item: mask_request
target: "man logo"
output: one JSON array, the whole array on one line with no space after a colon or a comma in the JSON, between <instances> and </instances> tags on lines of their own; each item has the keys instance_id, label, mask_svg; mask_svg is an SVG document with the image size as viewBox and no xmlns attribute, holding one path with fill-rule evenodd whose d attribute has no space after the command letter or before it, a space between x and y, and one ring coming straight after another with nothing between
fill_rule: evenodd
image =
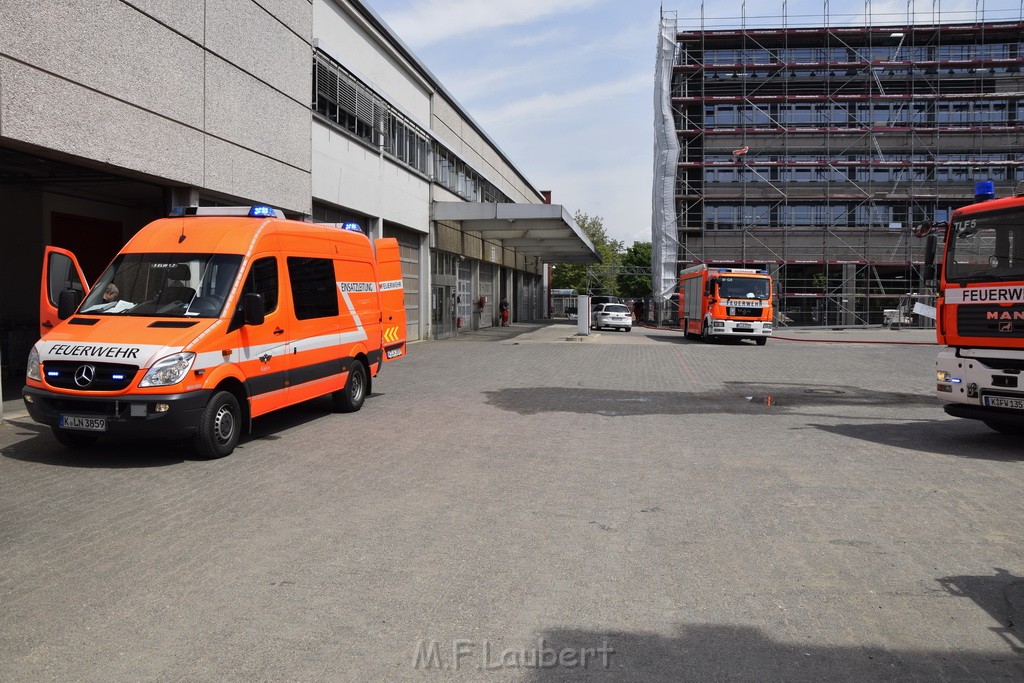
<instances>
[{"instance_id":1,"label":"man logo","mask_svg":"<svg viewBox=\"0 0 1024 683\"><path fill-rule=\"evenodd\" d=\"M88 387L93 382L95 375L95 368L93 365L83 364L75 371L74 380L77 385L82 388Z\"/></svg>"},{"instance_id":2,"label":"man logo","mask_svg":"<svg viewBox=\"0 0 1024 683\"><path fill-rule=\"evenodd\" d=\"M1002 333L1008 333L1013 331L1013 322L1000 322L998 327L998 331Z\"/></svg>"}]
</instances>

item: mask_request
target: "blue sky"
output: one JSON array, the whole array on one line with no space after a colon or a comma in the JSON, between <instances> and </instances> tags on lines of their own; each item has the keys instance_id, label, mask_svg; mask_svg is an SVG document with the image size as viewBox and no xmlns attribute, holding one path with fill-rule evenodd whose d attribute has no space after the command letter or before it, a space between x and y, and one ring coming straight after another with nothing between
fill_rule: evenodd
<instances>
[{"instance_id":1,"label":"blue sky","mask_svg":"<svg viewBox=\"0 0 1024 683\"><path fill-rule=\"evenodd\" d=\"M655 0L368 0L368 4L383 18L537 189L553 191L553 202L602 218L609 236L627 243L650 240L652 203L654 62L662 2ZM941 6L943 21L973 20L978 2L972 0L917 1L913 9L922 22L931 20L934 6ZM787 7L790 26L823 23L825 0L789 0ZM779 25L783 0L762 1L746 2L747 25ZM708 3L704 10L705 24L734 28L742 11L740 2ZM873 1L869 9L875 23L899 23L907 18L907 0ZM830 2L830 24L863 23L865 2ZM700 26L700 3L664 2L664 10L676 14L681 29ZM982 5L989 19L1019 19L1020 0L989 0Z\"/></svg>"}]
</instances>

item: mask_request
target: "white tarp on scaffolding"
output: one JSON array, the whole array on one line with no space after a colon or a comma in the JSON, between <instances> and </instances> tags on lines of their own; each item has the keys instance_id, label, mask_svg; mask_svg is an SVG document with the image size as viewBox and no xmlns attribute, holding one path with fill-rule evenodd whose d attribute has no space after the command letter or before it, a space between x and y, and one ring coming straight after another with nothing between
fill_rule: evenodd
<instances>
[{"instance_id":1,"label":"white tarp on scaffolding","mask_svg":"<svg viewBox=\"0 0 1024 683\"><path fill-rule=\"evenodd\" d=\"M654 125L655 131L653 188L652 235L652 289L656 299L667 300L676 290L676 272L679 249L675 197L675 186L679 147L671 100L673 72L676 50L677 20L663 14L661 18L657 53L654 101Z\"/></svg>"}]
</instances>

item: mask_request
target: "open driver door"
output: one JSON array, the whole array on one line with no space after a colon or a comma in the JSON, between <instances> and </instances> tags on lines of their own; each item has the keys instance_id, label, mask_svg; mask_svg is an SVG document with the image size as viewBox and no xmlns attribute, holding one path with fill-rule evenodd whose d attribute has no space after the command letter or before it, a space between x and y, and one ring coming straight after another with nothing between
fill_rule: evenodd
<instances>
[{"instance_id":1,"label":"open driver door","mask_svg":"<svg viewBox=\"0 0 1024 683\"><path fill-rule=\"evenodd\" d=\"M381 343L384 361L391 361L404 357L406 352L407 328L399 243L393 238L375 239L375 246L381 305Z\"/></svg>"},{"instance_id":2,"label":"open driver door","mask_svg":"<svg viewBox=\"0 0 1024 683\"><path fill-rule=\"evenodd\" d=\"M44 253L40 294L40 337L44 336L59 322L58 311L58 304L61 292L67 290L74 291L79 304L89 292L89 286L74 254L62 248L47 246Z\"/></svg>"}]
</instances>

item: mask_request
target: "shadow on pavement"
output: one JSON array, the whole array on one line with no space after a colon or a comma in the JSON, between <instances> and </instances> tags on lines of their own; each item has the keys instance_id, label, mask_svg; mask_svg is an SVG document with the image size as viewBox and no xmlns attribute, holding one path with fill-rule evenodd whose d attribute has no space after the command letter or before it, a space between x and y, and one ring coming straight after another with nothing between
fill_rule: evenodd
<instances>
[{"instance_id":1,"label":"shadow on pavement","mask_svg":"<svg viewBox=\"0 0 1024 683\"><path fill-rule=\"evenodd\" d=\"M807 424L807 426L821 431L884 445L965 458L1008 462L1024 460L1024 451L1020 448L1019 437L999 434L977 421L959 419L914 420L898 424L886 423Z\"/></svg>"},{"instance_id":2,"label":"shadow on pavement","mask_svg":"<svg viewBox=\"0 0 1024 683\"><path fill-rule=\"evenodd\" d=\"M1024 591L1024 577L1017 576L1005 569L995 568L995 575L977 576L962 576L944 577L937 580L950 595L968 598L991 616L999 625L990 629L995 633L1017 652L1024 652Z\"/></svg>"},{"instance_id":3,"label":"shadow on pavement","mask_svg":"<svg viewBox=\"0 0 1024 683\"><path fill-rule=\"evenodd\" d=\"M1024 674L1024 660L1012 653L891 649L875 645L835 647L779 642L753 627L715 624L683 624L671 635L629 632L605 632L570 629L553 629L542 634L543 649L535 642L525 654L532 655L532 649L555 652L554 659L562 652L570 652L565 661L575 661L577 665L558 664L530 669L531 680L686 681L723 680L775 681L898 680L937 680L1019 678ZM606 644L613 652L607 655L607 669L602 654L593 652ZM579 662L584 652L589 655L587 668L583 668ZM492 660L500 661L500 653L492 653Z\"/></svg>"},{"instance_id":4,"label":"shadow on pavement","mask_svg":"<svg viewBox=\"0 0 1024 683\"><path fill-rule=\"evenodd\" d=\"M91 446L73 450L58 443L48 427L32 422L29 416L6 420L3 424L22 440L0 449L0 456L16 460L57 466L87 468L135 468L158 467L190 461L203 461L192 448L189 440L153 440L102 438ZM251 434L243 435L232 457L236 457L250 444L260 441L273 441L283 438L281 432L321 419L346 419L350 416L334 413L329 397L321 397L259 417L254 422ZM368 403L383 394L375 392L366 398Z\"/></svg>"},{"instance_id":5,"label":"shadow on pavement","mask_svg":"<svg viewBox=\"0 0 1024 683\"><path fill-rule=\"evenodd\" d=\"M15 436L22 439L0 450L0 456L16 460L61 467L111 469L158 467L181 463L188 459L196 459L188 444L145 441L100 441L89 447L78 449L67 448L56 441L49 428L38 424L19 422L6 422L5 428L14 430Z\"/></svg>"},{"instance_id":6,"label":"shadow on pavement","mask_svg":"<svg viewBox=\"0 0 1024 683\"><path fill-rule=\"evenodd\" d=\"M457 335L445 341L502 341L514 338L524 334L530 333L551 325L551 320L537 323L514 323L506 327L496 326L470 331L461 331Z\"/></svg>"},{"instance_id":7,"label":"shadow on pavement","mask_svg":"<svg viewBox=\"0 0 1024 683\"><path fill-rule=\"evenodd\" d=\"M653 341L681 345L691 344L713 346L746 346L757 347L755 340L740 338L721 338L706 342L699 337L686 338L681 331L673 333L669 333L658 331L648 330L645 335Z\"/></svg>"}]
</instances>

